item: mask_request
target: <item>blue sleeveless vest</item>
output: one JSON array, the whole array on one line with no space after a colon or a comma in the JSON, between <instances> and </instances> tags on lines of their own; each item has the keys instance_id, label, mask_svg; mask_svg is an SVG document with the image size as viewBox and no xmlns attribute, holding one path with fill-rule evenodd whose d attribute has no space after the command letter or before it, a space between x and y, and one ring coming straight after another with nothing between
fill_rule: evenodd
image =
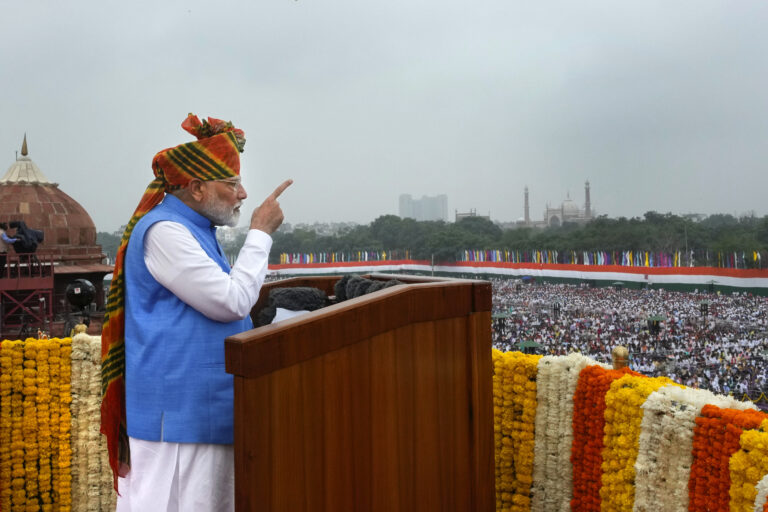
<instances>
[{"instance_id":1,"label":"blue sleeveless vest","mask_svg":"<svg viewBox=\"0 0 768 512\"><path fill-rule=\"evenodd\" d=\"M174 196L166 195L162 203L156 206L137 223L129 241L125 258L125 302L126 406L128 436L144 440L189 443L233 444L233 376L224 371L224 338L252 328L250 316L236 322L222 323L209 319L182 301L153 278L144 262L144 237L148 228L158 221L166 220L180 223L189 229L207 255L229 274L230 267L220 248L209 220L195 212Z\"/></svg>"}]
</instances>

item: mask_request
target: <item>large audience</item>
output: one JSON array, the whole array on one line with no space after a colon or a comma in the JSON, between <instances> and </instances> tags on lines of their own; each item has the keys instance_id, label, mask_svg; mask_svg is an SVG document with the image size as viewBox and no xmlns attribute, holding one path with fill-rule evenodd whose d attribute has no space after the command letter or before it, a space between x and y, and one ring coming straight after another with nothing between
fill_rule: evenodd
<instances>
[{"instance_id":1,"label":"large audience","mask_svg":"<svg viewBox=\"0 0 768 512\"><path fill-rule=\"evenodd\" d=\"M709 389L717 393L757 398L764 392L768 397L768 298L745 293L721 294L696 291L689 293L652 289L592 288L581 285L535 283L526 284L518 280L492 279L494 299L493 331L494 346L502 350L518 350L523 342L526 349L540 354L563 355L576 351L599 361L610 363L611 351L617 344L627 347L630 353L630 368L649 376L666 376L686 386Z\"/></svg>"}]
</instances>

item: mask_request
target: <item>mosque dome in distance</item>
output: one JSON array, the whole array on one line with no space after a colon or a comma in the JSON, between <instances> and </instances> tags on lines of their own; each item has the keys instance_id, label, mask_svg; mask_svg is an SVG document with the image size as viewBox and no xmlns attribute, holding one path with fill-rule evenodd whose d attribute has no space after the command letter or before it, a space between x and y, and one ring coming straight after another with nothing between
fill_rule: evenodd
<instances>
[{"instance_id":1,"label":"mosque dome in distance","mask_svg":"<svg viewBox=\"0 0 768 512\"><path fill-rule=\"evenodd\" d=\"M579 207L574 201L568 198L562 202L562 210L568 214L572 214L577 215L579 212Z\"/></svg>"},{"instance_id":2,"label":"mosque dome in distance","mask_svg":"<svg viewBox=\"0 0 768 512\"><path fill-rule=\"evenodd\" d=\"M51 254L56 261L86 264L91 263L100 263L102 256L101 248L96 242L96 228L89 214L79 203L59 188L58 184L50 182L35 163L29 157L25 135L20 157L12 164L0 180L0 222L24 221L29 228L44 231L44 240L38 247L37 252ZM14 234L11 228L9 235Z\"/></svg>"}]
</instances>

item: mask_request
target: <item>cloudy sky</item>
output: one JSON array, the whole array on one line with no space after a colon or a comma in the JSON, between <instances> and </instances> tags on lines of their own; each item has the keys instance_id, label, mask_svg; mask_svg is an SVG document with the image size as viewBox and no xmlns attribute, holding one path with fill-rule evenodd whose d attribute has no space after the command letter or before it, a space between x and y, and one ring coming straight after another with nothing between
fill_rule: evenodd
<instances>
[{"instance_id":1,"label":"cloudy sky","mask_svg":"<svg viewBox=\"0 0 768 512\"><path fill-rule=\"evenodd\" d=\"M523 216L523 187L529 186L532 218L539 219L547 203L556 206L568 195L582 205L584 180L591 181L593 209L609 216L641 216L645 211L768 215L768 3L763 0L614 1L420 0L344 0L107 1L0 0L0 173L12 164L26 131L31 157L46 175L89 210L99 231L112 231L127 222L152 175L150 161L156 151L191 139L179 126L188 112L232 120L248 137L243 164L249 211L286 177L296 180L280 200L288 222L341 221L369 222L382 214L397 213L399 194L426 195L447 194L449 212L474 209L503 222Z\"/></svg>"}]
</instances>

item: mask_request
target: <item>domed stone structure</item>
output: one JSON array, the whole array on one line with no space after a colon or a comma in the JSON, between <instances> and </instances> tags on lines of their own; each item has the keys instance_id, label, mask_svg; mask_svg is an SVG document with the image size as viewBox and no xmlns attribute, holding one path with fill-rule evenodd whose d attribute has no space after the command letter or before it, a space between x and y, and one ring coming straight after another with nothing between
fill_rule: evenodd
<instances>
[{"instance_id":1,"label":"domed stone structure","mask_svg":"<svg viewBox=\"0 0 768 512\"><path fill-rule=\"evenodd\" d=\"M517 226L536 227L540 228L560 226L565 223L585 224L592 220L595 214L592 209L590 195L590 184L587 180L585 183L585 200L584 207L582 210L577 203L570 198L569 194L559 207L555 208L551 207L547 204L542 221L535 221L530 218L529 205L529 191L527 185L524 190L524 218L516 223Z\"/></svg>"},{"instance_id":2,"label":"domed stone structure","mask_svg":"<svg viewBox=\"0 0 768 512\"><path fill-rule=\"evenodd\" d=\"M0 222L24 221L29 228L44 231L44 240L38 247L38 251L53 255L53 261L81 264L100 263L103 257L101 247L96 244L96 228L89 214L79 203L59 188L58 184L50 182L35 163L29 158L25 136L20 157L10 167L0 181Z\"/></svg>"},{"instance_id":3,"label":"domed stone structure","mask_svg":"<svg viewBox=\"0 0 768 512\"><path fill-rule=\"evenodd\" d=\"M34 328L59 336L69 336L64 327L73 322L75 313L90 320L90 334L99 334L104 314L104 276L112 271L112 267L102 263L103 253L96 241L96 228L88 212L74 199L49 180L29 157L25 135L21 154L0 180L0 222L9 224L8 235L12 237L16 234L12 226L15 221L23 221L27 228L42 232L43 240L31 254L28 247L20 247L21 253L16 253L17 243L7 257L8 263L0 273L0 335L5 337L33 335ZM94 302L84 308L74 308L66 299L66 286L83 279L91 282L96 290Z\"/></svg>"}]
</instances>

